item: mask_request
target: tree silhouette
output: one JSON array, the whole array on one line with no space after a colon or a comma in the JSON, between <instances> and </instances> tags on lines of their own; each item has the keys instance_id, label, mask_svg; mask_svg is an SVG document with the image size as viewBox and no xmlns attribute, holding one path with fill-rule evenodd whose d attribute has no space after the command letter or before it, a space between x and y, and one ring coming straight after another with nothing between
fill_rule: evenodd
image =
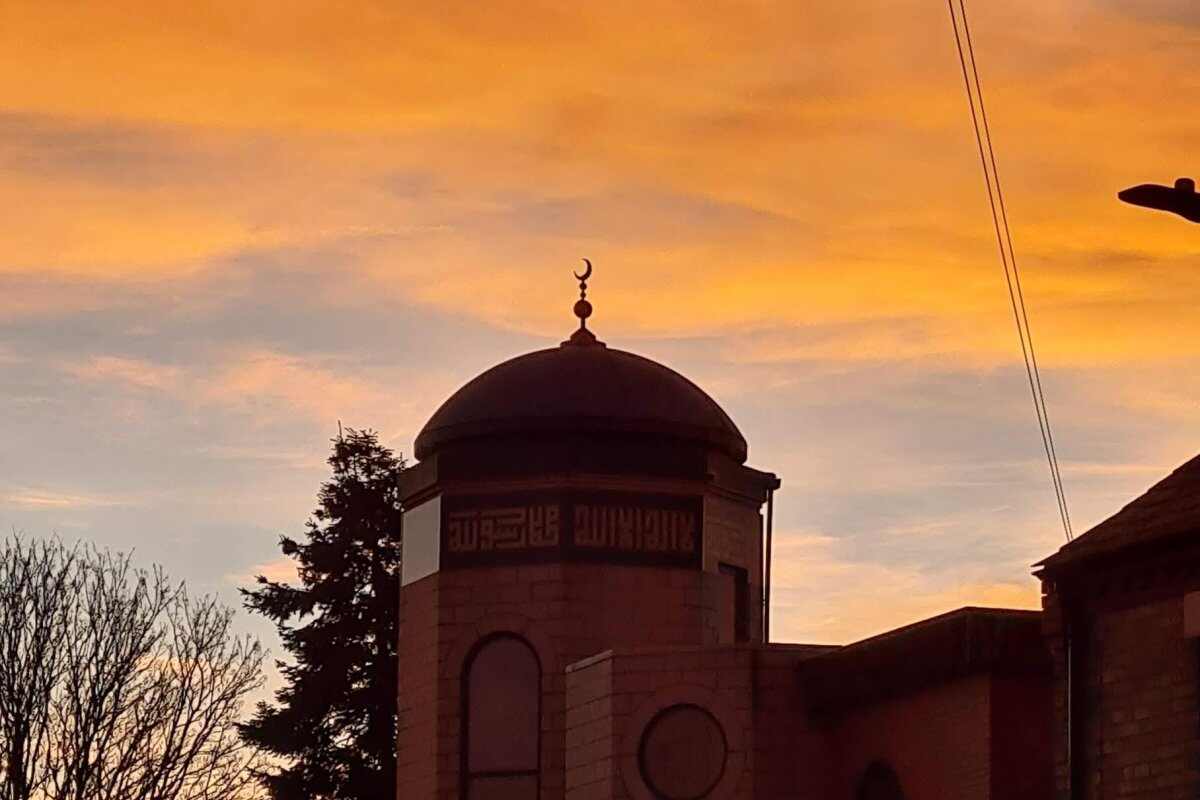
<instances>
[{"instance_id":1,"label":"tree silhouette","mask_svg":"<svg viewBox=\"0 0 1200 800\"><path fill-rule=\"evenodd\" d=\"M246 739L280 757L283 765L260 775L274 800L392 800L394 793L397 663L396 650L401 522L397 480L404 463L379 442L375 432L348 430L332 443L332 478L323 484L303 541L281 536L281 552L297 561L298 587L257 577L257 588L242 591L247 606L274 621L292 661L278 663L286 684L275 695L276 704L260 703L253 718L241 728Z\"/></svg>"},{"instance_id":2,"label":"tree silhouette","mask_svg":"<svg viewBox=\"0 0 1200 800\"><path fill-rule=\"evenodd\" d=\"M231 630L233 612L209 597L193 598L156 568L147 571L133 568L128 556L53 541L27 542L15 537L0 542L0 800L223 800L256 795L257 753L239 738L236 724L246 697L261 686L262 649L253 639L235 637Z\"/></svg>"}]
</instances>

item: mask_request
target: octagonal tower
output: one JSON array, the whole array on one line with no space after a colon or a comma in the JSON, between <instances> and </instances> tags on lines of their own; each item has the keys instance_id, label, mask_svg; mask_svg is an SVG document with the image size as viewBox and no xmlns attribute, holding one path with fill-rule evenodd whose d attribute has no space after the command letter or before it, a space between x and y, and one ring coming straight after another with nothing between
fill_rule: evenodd
<instances>
[{"instance_id":1,"label":"octagonal tower","mask_svg":"<svg viewBox=\"0 0 1200 800\"><path fill-rule=\"evenodd\" d=\"M581 326L561 346L518 356L483 373L458 390L435 413L416 439L417 464L403 475L404 539L401 598L398 776L400 797L532 800L564 797L565 667L609 649L654 646L697 646L763 641L763 506L779 483L775 475L746 467L747 444L730 417L700 388L667 366L602 344L585 326L592 307L582 296L575 308Z\"/></svg>"}]
</instances>

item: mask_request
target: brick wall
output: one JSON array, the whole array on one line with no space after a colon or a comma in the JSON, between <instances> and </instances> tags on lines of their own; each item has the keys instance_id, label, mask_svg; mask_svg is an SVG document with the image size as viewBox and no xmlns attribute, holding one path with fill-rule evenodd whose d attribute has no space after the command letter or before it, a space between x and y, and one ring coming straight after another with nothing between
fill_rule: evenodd
<instances>
[{"instance_id":1,"label":"brick wall","mask_svg":"<svg viewBox=\"0 0 1200 800\"><path fill-rule=\"evenodd\" d=\"M452 798L459 792L462 669L473 645L491 633L510 632L526 638L538 654L543 669L542 798L562 799L565 779L565 665L614 647L707 645L729 638L732 625L725 612L729 599L729 577L685 569L597 564L556 564L445 570L403 588L401 593L399 779L402 796Z\"/></svg>"},{"instance_id":2,"label":"brick wall","mask_svg":"<svg viewBox=\"0 0 1200 800\"><path fill-rule=\"evenodd\" d=\"M1083 750L1079 755L1083 787L1080 797L1098 800L1152 797L1161 800L1195 798L1200 787L1197 758L1200 753L1200 722L1197 715L1197 689L1198 671L1196 643L1183 637L1182 595L1120 608L1099 609L1089 616L1083 627L1084 647L1077 672L1082 674L1086 711L1075 719L1081 728Z\"/></svg>"},{"instance_id":3,"label":"brick wall","mask_svg":"<svg viewBox=\"0 0 1200 800\"><path fill-rule=\"evenodd\" d=\"M834 768L838 785L829 798L852 798L862 772L876 759L886 761L897 773L907 800L986 800L990 797L991 721L991 679L985 675L967 678L848 712L839 717L831 733L838 758L830 765L796 763L800 771Z\"/></svg>"},{"instance_id":4,"label":"brick wall","mask_svg":"<svg viewBox=\"0 0 1200 800\"><path fill-rule=\"evenodd\" d=\"M566 728L565 733L566 799L571 800L607 800L614 796L613 780L618 780L615 761L617 746L613 725L613 661L611 651L569 666L566 678Z\"/></svg>"},{"instance_id":5,"label":"brick wall","mask_svg":"<svg viewBox=\"0 0 1200 800\"><path fill-rule=\"evenodd\" d=\"M1053 668L1053 676L1051 696L1052 725L1051 740L1051 755L1053 762L1053 800L1071 800L1069 789L1070 782L1068 754L1067 711L1068 707L1067 688L1067 655L1064 641L1065 621L1060 597L1052 592L1046 592L1047 584L1043 583L1043 635Z\"/></svg>"},{"instance_id":6,"label":"brick wall","mask_svg":"<svg viewBox=\"0 0 1200 800\"><path fill-rule=\"evenodd\" d=\"M991 681L991 800L1048 800L1053 797L1053 744L1054 716L1052 712L1052 684L1046 680L1003 676L994 676Z\"/></svg>"},{"instance_id":7,"label":"brick wall","mask_svg":"<svg viewBox=\"0 0 1200 800\"><path fill-rule=\"evenodd\" d=\"M1200 797L1200 714L1198 642L1184 635L1184 595L1196 587L1195 575L1181 557L1165 564L1126 559L1107 568L1094 568L1058 581L1044 580L1045 637L1055 665L1053 707L1054 797L1058 800L1123 800L1127 798L1175 799ZM1073 703L1068 704L1067 630L1072 636ZM1074 728L1073 747L1069 749L1069 729Z\"/></svg>"},{"instance_id":8,"label":"brick wall","mask_svg":"<svg viewBox=\"0 0 1200 800\"><path fill-rule=\"evenodd\" d=\"M562 564L446 570L432 577L440 583L438 670L438 797L447 799L459 797L462 709L461 680L466 661L473 647L482 639L494 633L510 633L522 636L535 649L542 667L541 782L543 799L561 798L563 790L563 667L574 654L578 638L569 626L568 577Z\"/></svg>"},{"instance_id":9,"label":"brick wall","mask_svg":"<svg viewBox=\"0 0 1200 800\"><path fill-rule=\"evenodd\" d=\"M875 760L885 761L897 772L908 800L1023 800L1050 797L1049 688L1044 679L978 675L818 719L809 716L795 665L821 648L779 646L605 653L568 666L566 686L566 800L651 800L635 761L641 734L654 714L681 701L716 710L727 732L733 774L711 795L716 800L739 798L792 798L796 800L852 800L863 772Z\"/></svg>"},{"instance_id":10,"label":"brick wall","mask_svg":"<svg viewBox=\"0 0 1200 800\"><path fill-rule=\"evenodd\" d=\"M748 628L751 641L761 641L762 616L762 571L763 521L758 506L707 493L704 500L704 571L716 573L721 562L746 569L749 586L749 611Z\"/></svg>"},{"instance_id":11,"label":"brick wall","mask_svg":"<svg viewBox=\"0 0 1200 800\"><path fill-rule=\"evenodd\" d=\"M807 712L803 682L797 677L797 662L829 648L798 645L772 645L759 649L754 656L752 699L754 710L754 796L760 798L794 798L798 800L825 800L835 797L836 775L830 767L836 761L828 731L816 723Z\"/></svg>"},{"instance_id":12,"label":"brick wall","mask_svg":"<svg viewBox=\"0 0 1200 800\"><path fill-rule=\"evenodd\" d=\"M402 590L400 612L398 717L397 736L397 779L398 797L437 797L437 744L438 722L437 690L439 677L438 600L438 581L436 575L409 585Z\"/></svg>"},{"instance_id":13,"label":"brick wall","mask_svg":"<svg viewBox=\"0 0 1200 800\"><path fill-rule=\"evenodd\" d=\"M693 703L711 711L721 723L729 745L726 773L711 796L716 800L747 799L754 797L753 721L751 704L753 648L716 647L675 651L665 650L603 654L568 667L567 710L568 772L566 798L574 800L651 800L651 796L638 777L637 752L642 731L658 711L679 703Z\"/></svg>"}]
</instances>

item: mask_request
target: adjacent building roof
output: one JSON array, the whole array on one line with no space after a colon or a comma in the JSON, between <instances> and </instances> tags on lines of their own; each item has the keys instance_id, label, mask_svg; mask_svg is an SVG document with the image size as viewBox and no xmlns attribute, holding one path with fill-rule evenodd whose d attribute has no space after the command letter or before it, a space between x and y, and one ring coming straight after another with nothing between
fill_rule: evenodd
<instances>
[{"instance_id":1,"label":"adjacent building roof","mask_svg":"<svg viewBox=\"0 0 1200 800\"><path fill-rule=\"evenodd\" d=\"M537 351L506 361L479 375L457 391L435 413L416 438L415 455L421 460L452 442L496 436L557 434L638 434L697 443L722 451L741 464L747 457L747 443L731 419L711 397L685 377L663 365L634 354L606 347L589 335L578 334L559 347Z\"/></svg>"},{"instance_id":2,"label":"adjacent building roof","mask_svg":"<svg viewBox=\"0 0 1200 800\"><path fill-rule=\"evenodd\" d=\"M1200 455L1184 464L1115 514L1067 544L1038 564L1050 571L1086 560L1191 534L1200 534Z\"/></svg>"},{"instance_id":3,"label":"adjacent building roof","mask_svg":"<svg viewBox=\"0 0 1200 800\"><path fill-rule=\"evenodd\" d=\"M798 668L812 709L819 713L836 712L972 675L986 672L1007 675L1049 675L1051 667L1042 637L1040 611L966 607L861 641L801 662Z\"/></svg>"}]
</instances>

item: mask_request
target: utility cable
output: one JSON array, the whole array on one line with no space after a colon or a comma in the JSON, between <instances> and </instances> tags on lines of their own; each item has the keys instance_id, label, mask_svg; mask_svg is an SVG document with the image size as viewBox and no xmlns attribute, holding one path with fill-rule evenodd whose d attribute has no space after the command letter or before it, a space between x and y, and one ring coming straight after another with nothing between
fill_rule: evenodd
<instances>
[{"instance_id":1,"label":"utility cable","mask_svg":"<svg viewBox=\"0 0 1200 800\"><path fill-rule=\"evenodd\" d=\"M994 152L964 1L958 0L963 22L963 33L961 37L953 0L947 0L981 165L983 171L992 218L1012 309L1044 450L1049 468L1064 533L1068 541L1074 537L1059 465L1026 308ZM977 114L975 100L977 96L979 109ZM966 51L962 46L965 37Z\"/></svg>"}]
</instances>

